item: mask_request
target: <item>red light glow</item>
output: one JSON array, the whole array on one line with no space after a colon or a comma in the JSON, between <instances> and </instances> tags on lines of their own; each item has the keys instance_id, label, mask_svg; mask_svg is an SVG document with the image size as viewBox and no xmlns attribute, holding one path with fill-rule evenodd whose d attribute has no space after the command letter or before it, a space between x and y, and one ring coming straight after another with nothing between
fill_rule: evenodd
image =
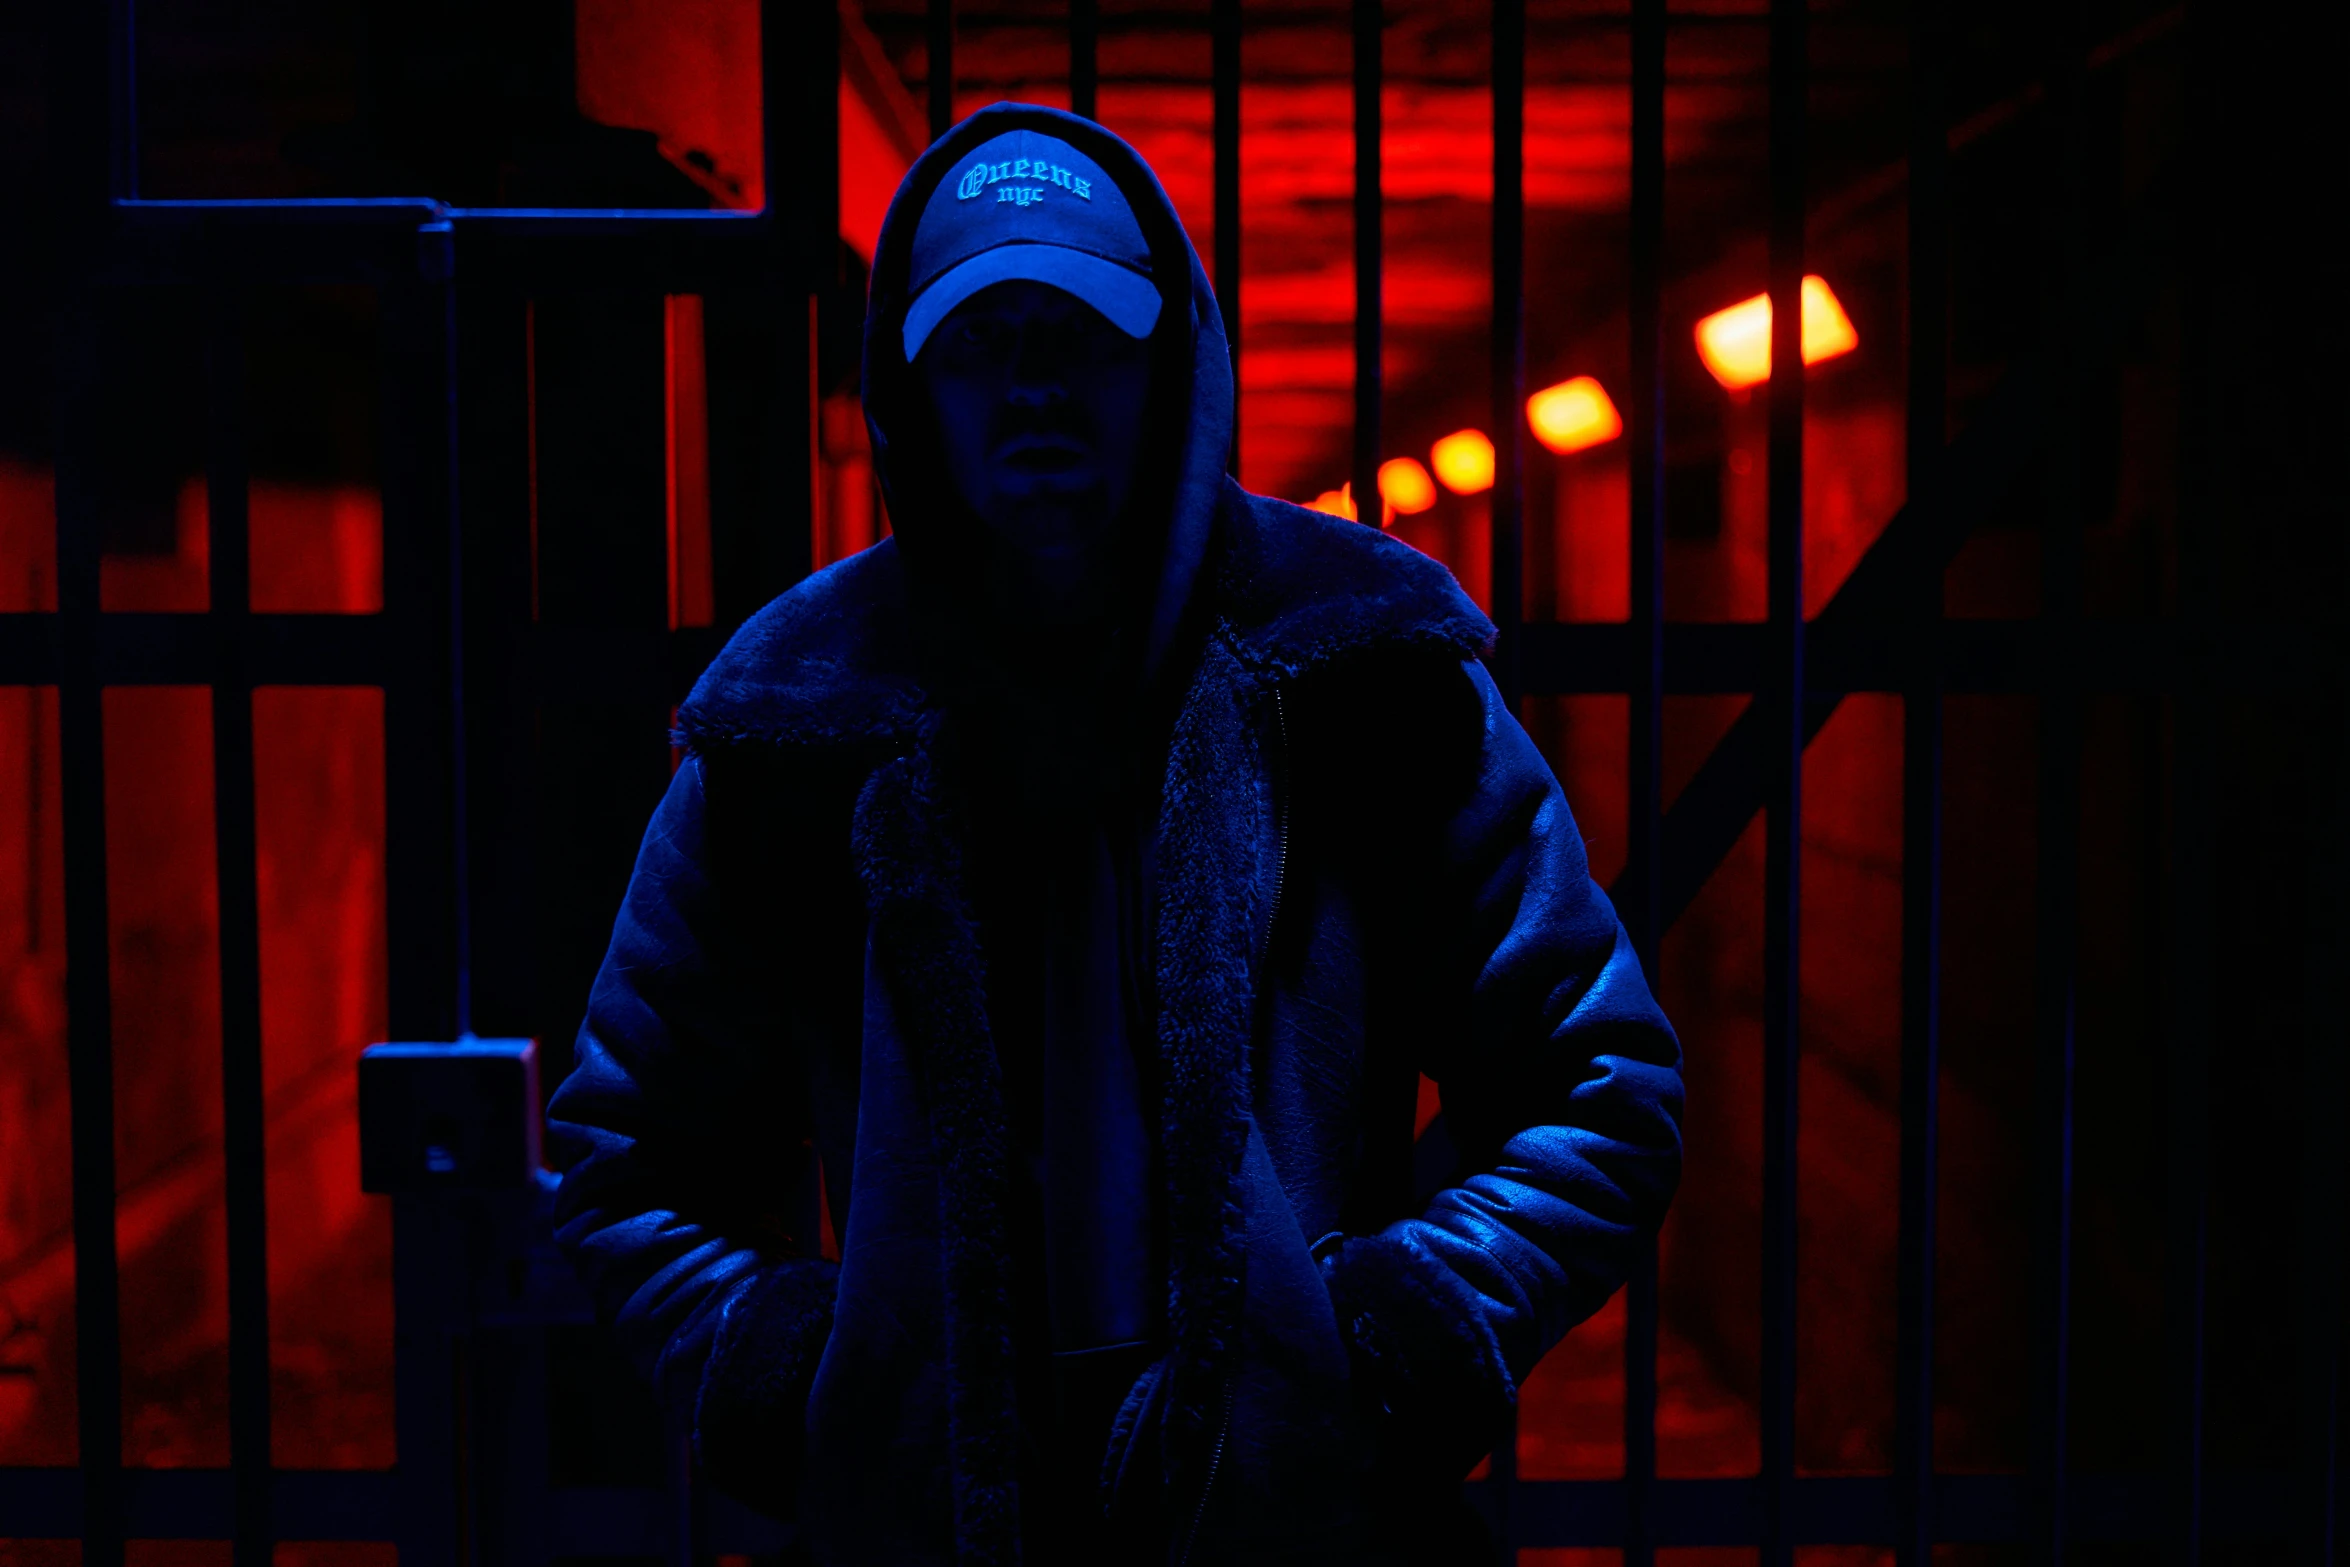
<instances>
[{"instance_id":1,"label":"red light glow","mask_svg":"<svg viewBox=\"0 0 2350 1567\"><path fill-rule=\"evenodd\" d=\"M1426 511L1434 505L1437 497L1435 484L1424 467L1415 458L1399 457L1384 462L1377 472L1377 483L1383 501L1395 513L1411 515Z\"/></svg>"},{"instance_id":2,"label":"red light glow","mask_svg":"<svg viewBox=\"0 0 2350 1567\"><path fill-rule=\"evenodd\" d=\"M1494 446L1482 431L1471 428L1457 431L1439 439L1431 449L1431 460L1437 479L1453 492L1466 495L1482 492L1493 486L1495 471Z\"/></svg>"},{"instance_id":3,"label":"red light glow","mask_svg":"<svg viewBox=\"0 0 2350 1567\"><path fill-rule=\"evenodd\" d=\"M1307 504L1308 508L1351 521L1359 520L1357 507L1352 496L1350 482L1339 489L1322 492ZM1383 498L1381 527L1385 527L1392 523L1396 514L1396 506Z\"/></svg>"},{"instance_id":4,"label":"red light glow","mask_svg":"<svg viewBox=\"0 0 2350 1567\"><path fill-rule=\"evenodd\" d=\"M1695 337L1699 355L1708 370L1725 389L1740 390L1766 382L1770 375L1772 310L1767 292L1711 314L1696 324ZM1859 339L1846 311L1822 277L1808 274L1802 281L1802 352L1805 365L1816 364L1854 351Z\"/></svg>"},{"instance_id":5,"label":"red light glow","mask_svg":"<svg viewBox=\"0 0 2350 1567\"><path fill-rule=\"evenodd\" d=\"M1592 376L1578 376L1535 393L1527 403L1527 420L1540 442L1551 451L1564 456L1614 439L1623 431L1622 419L1602 385Z\"/></svg>"}]
</instances>

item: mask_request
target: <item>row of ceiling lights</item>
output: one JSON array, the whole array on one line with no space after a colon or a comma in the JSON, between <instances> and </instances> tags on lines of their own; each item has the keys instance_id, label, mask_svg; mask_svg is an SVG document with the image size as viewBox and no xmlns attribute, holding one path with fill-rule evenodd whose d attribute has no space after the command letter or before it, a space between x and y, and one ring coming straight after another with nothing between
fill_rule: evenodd
<instances>
[{"instance_id":1,"label":"row of ceiling lights","mask_svg":"<svg viewBox=\"0 0 2350 1567\"><path fill-rule=\"evenodd\" d=\"M1408 455L1383 462L1377 473L1384 525L1397 516L1427 511L1438 499L1437 483L1458 494L1475 494L1490 488L1494 479L1494 447L1485 432L1469 427L1436 440L1427 467ZM1737 392L1767 382L1770 372L1772 311L1767 292L1717 311L1699 321L1693 331L1700 360L1723 387ZM1585 374L1533 393L1526 406L1528 424L1537 439L1552 453L1566 455L1611 441L1621 434L1624 421L1599 380ZM1822 277L1810 274L1802 281L1802 354L1806 366L1838 357L1857 348L1857 333L1839 300ZM1351 519L1357 514L1349 485L1316 496L1311 508Z\"/></svg>"}]
</instances>

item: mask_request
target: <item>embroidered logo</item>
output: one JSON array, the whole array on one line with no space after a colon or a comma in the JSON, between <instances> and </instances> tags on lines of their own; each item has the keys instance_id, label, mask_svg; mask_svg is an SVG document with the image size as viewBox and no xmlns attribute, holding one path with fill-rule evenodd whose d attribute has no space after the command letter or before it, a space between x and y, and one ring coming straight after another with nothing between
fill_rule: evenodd
<instances>
[{"instance_id":1,"label":"embroidered logo","mask_svg":"<svg viewBox=\"0 0 2350 1567\"><path fill-rule=\"evenodd\" d=\"M1062 167L1039 160L1020 158L1001 163L976 162L960 178L955 189L959 200L977 199L988 186L999 186L998 201L1026 207L1044 199L1046 185L1056 186L1083 200L1091 202L1090 181ZM1040 180L1038 185L1004 185L1005 181Z\"/></svg>"}]
</instances>

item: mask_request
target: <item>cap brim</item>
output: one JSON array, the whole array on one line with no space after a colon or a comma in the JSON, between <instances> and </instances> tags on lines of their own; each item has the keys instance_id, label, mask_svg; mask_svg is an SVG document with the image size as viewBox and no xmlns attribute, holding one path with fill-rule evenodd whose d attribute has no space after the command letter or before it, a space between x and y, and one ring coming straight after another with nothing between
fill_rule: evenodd
<instances>
[{"instance_id":1,"label":"cap brim","mask_svg":"<svg viewBox=\"0 0 2350 1567\"><path fill-rule=\"evenodd\" d=\"M1163 302L1153 282L1130 269L1087 252L1048 243L1020 242L1000 245L963 261L937 278L908 307L903 332L905 355L910 364L939 322L959 304L984 288L1006 281L1032 281L1058 288L1086 302L1121 330L1137 340L1150 334Z\"/></svg>"}]
</instances>

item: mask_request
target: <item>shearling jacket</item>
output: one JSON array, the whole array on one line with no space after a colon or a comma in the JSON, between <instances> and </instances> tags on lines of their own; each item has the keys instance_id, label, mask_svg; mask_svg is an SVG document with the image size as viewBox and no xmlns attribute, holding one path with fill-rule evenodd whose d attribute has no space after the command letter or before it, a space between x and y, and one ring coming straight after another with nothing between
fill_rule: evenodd
<instances>
[{"instance_id":1,"label":"shearling jacket","mask_svg":"<svg viewBox=\"0 0 2350 1567\"><path fill-rule=\"evenodd\" d=\"M1166 1352L1132 1387L1102 1455L1100 1504L1142 1561L1359 1563L1409 1560L1415 1516L1488 1450L1534 1362L1618 1286L1641 1238L1659 1223L1679 1173L1680 1051L1585 855L1562 791L1477 660L1493 629L1439 565L1378 531L1246 493L1221 475L1231 392L1212 294L1155 183L1114 136L1047 110L975 115L908 177L914 210L963 148L1025 116L1083 145L1118 176L1169 255L1171 347L1192 408L1166 528L1183 620L1155 835L1155 1134L1164 1227ZM818 1562L1015 1562L1025 1532L1005 1234L1007 1110L987 1001L987 944L967 887L969 813L920 581L923 505L874 346L902 320L902 215L893 207L874 270L865 392L899 535L810 578L741 629L679 713L687 755L650 825L549 1131L564 1177L557 1232L637 1363L693 1420L699 1456L717 1483L800 1524ZM1453 1160L1414 1182L1414 1110L1421 1074L1440 1085ZM818 1256L805 1170L814 1153L839 1262Z\"/></svg>"}]
</instances>

